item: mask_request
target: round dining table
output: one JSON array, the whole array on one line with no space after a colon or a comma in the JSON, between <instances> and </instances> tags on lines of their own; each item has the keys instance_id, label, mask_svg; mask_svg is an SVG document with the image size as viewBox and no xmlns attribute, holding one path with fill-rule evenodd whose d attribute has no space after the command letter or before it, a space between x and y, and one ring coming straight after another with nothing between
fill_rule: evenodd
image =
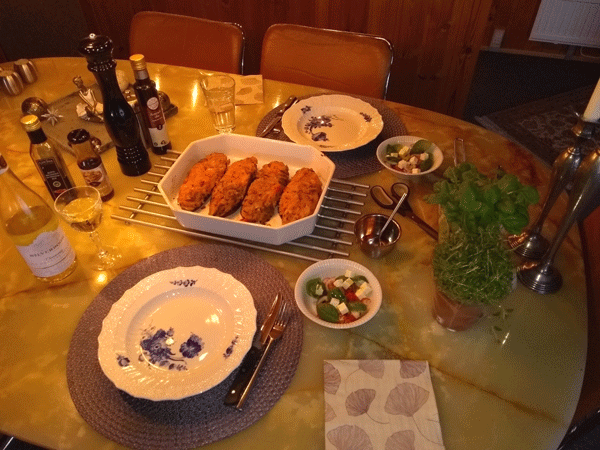
<instances>
[{"instance_id":1,"label":"round dining table","mask_svg":"<svg viewBox=\"0 0 600 450\"><path fill-rule=\"evenodd\" d=\"M502 308L463 333L450 331L437 324L431 313L434 291L431 263L435 241L412 221L397 215L403 233L393 252L374 260L363 254L352 235L347 258L365 266L380 280L383 296L381 310L367 324L344 330L326 328L302 316L300 356L289 386L265 414L245 428L203 447L207 449L325 449L324 360L413 360L428 361L443 441L431 447L452 450L552 450L558 446L569 426L579 398L585 366L587 343L586 289L581 247L577 227L569 231L554 261L565 282L556 294L540 295L519 284L504 302ZM127 446L105 436L81 416L68 380L69 353L75 331L90 306L112 280L144 260L177 248L216 245L209 239L156 227L149 227L112 218L142 184L142 177L127 177L120 172L114 147L100 154L116 192L114 198L104 203L104 218L98 232L105 243L118 248L123 257L113 269L98 271L91 268L93 253L88 236L61 224L80 261L75 272L59 284L49 285L35 279L6 233L0 232L0 240L0 432L51 449L119 449ZM463 138L466 159L490 176L499 166L537 188L542 199L550 181L550 168L526 150L499 135L463 120L387 100L383 104L404 124L408 133L434 142L446 156L436 173L408 181L411 191L407 201L418 216L437 229L438 209L423 200L453 161L454 139ZM20 124L22 101L37 96L51 105L77 91L72 79L79 74L87 87L95 82L82 57L35 58L39 78L16 96L0 95L0 151L15 174L51 204L51 199L29 155L29 141ZM148 63L149 74L178 110L166 121L174 152L182 153L190 143L216 134L200 91L199 80L203 72L196 69ZM322 89L263 79L263 96L257 101L236 106L236 134L255 136L261 120L292 94L300 98L328 92ZM292 288L311 261L257 247L242 250L280 274ZM400 179L381 167L373 171L349 178L350 182L366 186L380 185L387 188ZM565 193L557 201L544 225L543 234L551 239L559 225L567 204ZM62 151L76 184L84 184L73 154ZM367 194L360 214L374 212L387 214ZM117 67L132 82L133 75L128 61L118 61ZM150 153L154 169L162 165L161 156ZM531 222L541 212L541 204L530 208ZM54 110L59 122L69 120L61 110ZM87 123L81 119L73 124L85 129ZM49 135L53 125L46 120L44 127ZM89 347L94 359L97 345Z\"/></svg>"}]
</instances>

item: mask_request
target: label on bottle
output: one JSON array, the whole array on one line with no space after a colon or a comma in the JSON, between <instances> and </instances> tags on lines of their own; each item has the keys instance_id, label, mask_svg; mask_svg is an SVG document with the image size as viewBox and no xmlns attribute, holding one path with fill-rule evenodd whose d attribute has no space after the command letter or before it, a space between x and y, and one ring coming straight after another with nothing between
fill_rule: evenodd
<instances>
[{"instance_id":1,"label":"label on bottle","mask_svg":"<svg viewBox=\"0 0 600 450\"><path fill-rule=\"evenodd\" d=\"M53 198L56 198L59 194L72 187L73 187L70 181L59 168L59 165L55 159L51 158L36 159L35 162L43 176L47 187Z\"/></svg>"},{"instance_id":2,"label":"label on bottle","mask_svg":"<svg viewBox=\"0 0 600 450\"><path fill-rule=\"evenodd\" d=\"M89 169L80 169L81 172L86 184L95 188L100 192L101 197L104 197L110 193L113 189L103 164L101 164L95 168Z\"/></svg>"},{"instance_id":3,"label":"label on bottle","mask_svg":"<svg viewBox=\"0 0 600 450\"><path fill-rule=\"evenodd\" d=\"M61 273L68 269L73 262L76 256L74 250L70 244L63 231L58 224L55 230L41 232L30 245L22 246L16 245L18 250L35 276L42 278L52 277Z\"/></svg>"},{"instance_id":4,"label":"label on bottle","mask_svg":"<svg viewBox=\"0 0 600 450\"><path fill-rule=\"evenodd\" d=\"M165 116L160 104L160 100L156 97L152 97L147 101L145 110L148 120L150 136L152 140L152 145L155 147L162 147L169 144L170 140L167 132Z\"/></svg>"}]
</instances>

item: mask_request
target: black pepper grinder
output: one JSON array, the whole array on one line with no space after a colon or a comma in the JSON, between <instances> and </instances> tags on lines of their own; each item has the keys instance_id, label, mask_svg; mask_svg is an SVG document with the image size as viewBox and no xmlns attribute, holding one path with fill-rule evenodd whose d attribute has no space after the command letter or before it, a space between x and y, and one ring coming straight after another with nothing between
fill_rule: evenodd
<instances>
[{"instance_id":1,"label":"black pepper grinder","mask_svg":"<svg viewBox=\"0 0 600 450\"><path fill-rule=\"evenodd\" d=\"M152 166L146 149L141 138L135 113L124 97L119 87L116 75L116 62L112 56L113 44L110 38L100 35L91 34L79 42L78 51L88 60L88 68L94 75L100 88L103 99L103 113L105 125L110 136L116 147L118 161L122 172L128 176L136 176L146 173Z\"/></svg>"}]
</instances>

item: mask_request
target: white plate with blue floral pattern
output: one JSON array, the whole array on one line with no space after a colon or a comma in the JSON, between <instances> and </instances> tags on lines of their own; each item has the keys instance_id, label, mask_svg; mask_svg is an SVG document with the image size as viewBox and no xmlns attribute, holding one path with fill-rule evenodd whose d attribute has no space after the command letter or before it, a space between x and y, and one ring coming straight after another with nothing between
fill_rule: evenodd
<instances>
[{"instance_id":1,"label":"white plate with blue floral pattern","mask_svg":"<svg viewBox=\"0 0 600 450\"><path fill-rule=\"evenodd\" d=\"M256 311L252 296L246 287L232 276L216 269L196 266L192 267L179 267L155 273L145 278L124 293L118 301L114 303L104 320L98 339L99 343L98 358L103 372L118 388L135 397L157 401L176 400L202 393L219 384L239 365L251 346L256 329Z\"/></svg>"},{"instance_id":2,"label":"white plate with blue floral pattern","mask_svg":"<svg viewBox=\"0 0 600 450\"><path fill-rule=\"evenodd\" d=\"M312 146L324 152L335 152L351 150L367 144L376 138L383 129L383 119L379 112L372 105L354 97L342 95L321 95L304 99L296 103L285 112L282 118L282 127L286 135L295 143Z\"/></svg>"}]
</instances>

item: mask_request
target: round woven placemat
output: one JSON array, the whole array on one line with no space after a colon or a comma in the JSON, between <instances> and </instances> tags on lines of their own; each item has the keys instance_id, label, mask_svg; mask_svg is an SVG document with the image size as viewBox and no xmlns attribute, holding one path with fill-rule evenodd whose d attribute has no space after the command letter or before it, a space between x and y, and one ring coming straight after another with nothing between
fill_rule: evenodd
<instances>
[{"instance_id":1,"label":"round woven placemat","mask_svg":"<svg viewBox=\"0 0 600 450\"><path fill-rule=\"evenodd\" d=\"M361 147L351 150L336 152L323 152L335 163L336 167L333 177L342 179L376 172L383 169L376 156L376 151L378 144L390 137L409 134L406 127L398 115L381 100L369 97L353 96L370 104L378 110L382 117L384 124L382 131L376 139ZM265 129L266 125L275 115L275 109L273 109L263 118L257 127L256 135ZM285 141L292 142L282 130L280 134L271 133L265 137ZM309 98L311 96L306 96L299 99Z\"/></svg>"},{"instance_id":2,"label":"round woven placemat","mask_svg":"<svg viewBox=\"0 0 600 450\"><path fill-rule=\"evenodd\" d=\"M281 273L260 258L244 250L220 244L199 244L166 251L143 260L119 274L102 290L85 311L73 335L67 358L67 379L70 395L80 415L93 428L108 438L122 445L136 449L164 449L173 450L194 448L226 438L252 425L271 409L289 386L297 367L302 346L302 317L298 309L294 307L287 330L272 349L242 410L224 406L223 400L237 370L221 383L205 393L175 401L153 401L135 398L117 389L103 373L98 361L98 338L103 320L113 304L128 289L147 276L158 271L181 266L199 266L215 268L232 275L247 287L253 297L257 311L258 324L262 323L277 292L282 292L284 301L293 303L293 291Z\"/></svg>"}]
</instances>

